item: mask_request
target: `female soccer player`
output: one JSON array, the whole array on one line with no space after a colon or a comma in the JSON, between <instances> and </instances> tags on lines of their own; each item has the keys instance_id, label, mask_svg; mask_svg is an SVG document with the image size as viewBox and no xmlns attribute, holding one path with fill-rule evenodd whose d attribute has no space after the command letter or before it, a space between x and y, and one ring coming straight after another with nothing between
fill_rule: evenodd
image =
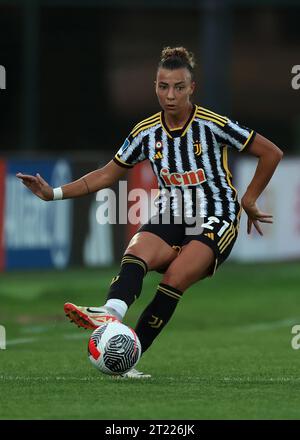
<instances>
[{"instance_id":1,"label":"female soccer player","mask_svg":"<svg viewBox=\"0 0 300 440\"><path fill-rule=\"evenodd\" d=\"M75 181L58 188L51 188L39 174L31 176L18 173L17 177L36 195L46 201L79 197L111 186L136 164L144 160L149 160L157 178L160 192L156 204L159 211L132 238L122 258L120 272L112 281L105 305L101 307L83 307L68 303L64 307L66 315L79 326L90 329L94 329L106 322L123 319L129 307L140 295L144 278L148 271L154 270L163 272L162 280L153 299L141 315L135 329L144 353L171 318L184 291L198 281L212 275L218 267L229 255L237 236L242 205L248 217L248 234L254 228L263 236L260 223L273 223L272 215L261 211L255 202L270 180L282 156L282 151L271 142L259 134L227 118L195 104L191 100L195 87L193 55L183 47L169 48L163 49L157 71L155 86L156 94L162 110L138 123L133 129L113 159L105 166L90 173ZM227 147L247 152L259 159L255 174L239 204L236 191L232 184L227 162ZM144 375L134 370L130 377L143 377Z\"/></svg>"}]
</instances>

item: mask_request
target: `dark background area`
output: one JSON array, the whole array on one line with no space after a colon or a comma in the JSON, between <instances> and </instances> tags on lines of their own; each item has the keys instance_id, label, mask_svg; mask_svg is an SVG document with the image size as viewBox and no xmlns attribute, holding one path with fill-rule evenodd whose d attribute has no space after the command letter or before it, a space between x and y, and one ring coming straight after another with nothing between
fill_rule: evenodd
<instances>
[{"instance_id":1,"label":"dark background area","mask_svg":"<svg viewBox=\"0 0 300 440\"><path fill-rule=\"evenodd\" d=\"M38 153L83 152L89 150L115 152L136 122L159 110L153 83L161 50L164 46L183 45L195 53L197 64L197 89L194 101L219 113L225 114L258 131L275 142L287 153L299 152L300 92L291 87L292 67L300 63L300 2L270 2L199 1L175 2L154 1L150 9L146 2L64 1L29 1L0 1L0 64L6 68L6 90L0 90L0 152L26 154Z\"/></svg>"}]
</instances>

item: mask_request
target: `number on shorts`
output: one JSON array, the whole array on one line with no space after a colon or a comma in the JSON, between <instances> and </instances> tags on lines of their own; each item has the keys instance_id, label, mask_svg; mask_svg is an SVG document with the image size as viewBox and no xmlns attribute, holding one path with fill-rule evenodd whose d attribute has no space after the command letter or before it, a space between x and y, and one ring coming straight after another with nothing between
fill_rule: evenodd
<instances>
[{"instance_id":1,"label":"number on shorts","mask_svg":"<svg viewBox=\"0 0 300 440\"><path fill-rule=\"evenodd\" d=\"M204 228L206 228L212 230L214 229L214 223L220 223L220 219L214 216L210 216L209 218L208 216L208 222L203 223L201 226ZM230 223L224 220L222 220L223 225L220 229L217 234L220 238L221 237L230 224Z\"/></svg>"}]
</instances>

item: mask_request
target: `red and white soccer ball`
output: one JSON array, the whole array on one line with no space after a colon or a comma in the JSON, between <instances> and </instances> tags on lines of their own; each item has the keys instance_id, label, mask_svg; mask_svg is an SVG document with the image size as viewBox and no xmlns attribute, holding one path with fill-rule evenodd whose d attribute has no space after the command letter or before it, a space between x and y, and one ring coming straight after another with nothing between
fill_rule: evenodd
<instances>
[{"instance_id":1,"label":"red and white soccer ball","mask_svg":"<svg viewBox=\"0 0 300 440\"><path fill-rule=\"evenodd\" d=\"M119 322L110 322L99 327L94 331L90 337L88 345L88 357L93 365L104 374L113 375L117 375L125 373L135 366L139 361L141 354L141 344L134 330L127 326Z\"/></svg>"}]
</instances>

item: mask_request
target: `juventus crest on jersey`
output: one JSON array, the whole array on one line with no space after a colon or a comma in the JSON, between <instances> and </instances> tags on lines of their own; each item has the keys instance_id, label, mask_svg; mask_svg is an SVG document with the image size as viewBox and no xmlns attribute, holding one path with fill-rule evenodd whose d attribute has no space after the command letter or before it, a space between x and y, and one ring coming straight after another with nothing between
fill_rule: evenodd
<instances>
[{"instance_id":1,"label":"juventus crest on jersey","mask_svg":"<svg viewBox=\"0 0 300 440\"><path fill-rule=\"evenodd\" d=\"M158 180L159 190L159 195L156 202L161 215L169 208L172 215L190 217L200 216L204 218L212 215L227 217L233 221L239 209L236 190L232 184L227 162L227 151L229 146L241 152L254 138L255 132L225 117L199 106L194 105L190 116L184 127L179 127L170 131L165 122L163 111L155 114L137 124L133 129L113 159L118 165L129 168L142 161L148 159Z\"/></svg>"}]
</instances>

